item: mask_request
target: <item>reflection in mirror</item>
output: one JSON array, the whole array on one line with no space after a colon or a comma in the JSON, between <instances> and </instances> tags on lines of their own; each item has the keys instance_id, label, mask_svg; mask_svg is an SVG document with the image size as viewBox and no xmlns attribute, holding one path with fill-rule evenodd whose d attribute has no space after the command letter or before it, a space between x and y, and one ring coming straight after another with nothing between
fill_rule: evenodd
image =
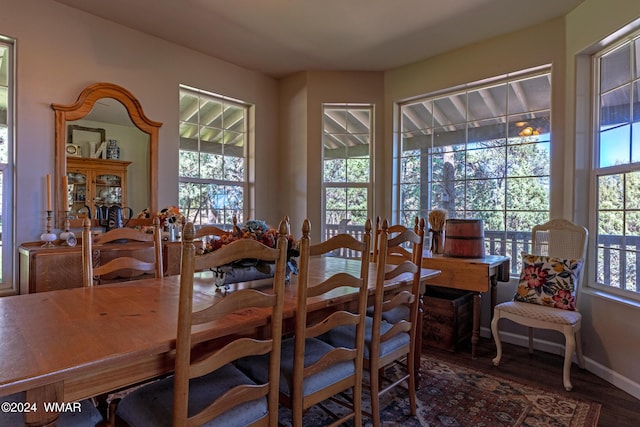
<instances>
[{"instance_id":1,"label":"reflection in mirror","mask_svg":"<svg viewBox=\"0 0 640 427\"><path fill-rule=\"evenodd\" d=\"M146 117L138 100L126 89L110 83L96 83L84 89L73 105L52 104L55 114L56 179L55 192L56 223L60 228L67 216L73 218L91 210L94 225L99 225L96 215L96 206L115 205L131 208L134 213L147 208L152 212L157 212L157 180L158 130L162 124L151 120ZM71 227L81 226L81 220L72 220ZM63 177L67 177L67 188L64 188Z\"/></svg>"},{"instance_id":2,"label":"reflection in mirror","mask_svg":"<svg viewBox=\"0 0 640 427\"><path fill-rule=\"evenodd\" d=\"M136 213L149 208L149 135L134 126L122 104L113 98L104 98L97 101L90 113L82 119L68 122L67 131L67 163L69 212L72 217L86 211L85 204L94 213L98 211L97 206L116 204L125 207L129 207ZM96 190L87 198L86 176L86 171L94 166L93 158L106 159L110 162L96 162L94 167L113 169L114 173L100 174L100 180L96 179ZM120 175L120 171L125 174L124 181ZM127 166L119 161L130 162ZM72 161L73 168L69 168ZM69 150L76 154L71 155Z\"/></svg>"}]
</instances>

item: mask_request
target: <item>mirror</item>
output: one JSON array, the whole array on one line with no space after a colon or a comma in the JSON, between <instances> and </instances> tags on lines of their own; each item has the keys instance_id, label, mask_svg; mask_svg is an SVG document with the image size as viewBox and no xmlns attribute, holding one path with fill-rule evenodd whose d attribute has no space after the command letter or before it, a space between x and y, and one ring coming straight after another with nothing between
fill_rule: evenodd
<instances>
[{"instance_id":1,"label":"mirror","mask_svg":"<svg viewBox=\"0 0 640 427\"><path fill-rule=\"evenodd\" d=\"M147 119L140 103L128 90L112 83L97 83L84 88L74 105L51 104L55 114L55 206L57 227L62 227L66 216L65 207L72 203L69 213L72 219L85 204L91 209L94 225L97 225L95 205L116 204L132 208L134 215L146 207L152 212L157 212L157 192L158 134L161 123ZM71 227L81 227L81 220L71 220ZM63 179L67 175L69 188L64 188ZM85 201L85 191L90 195ZM90 186L87 180L95 184Z\"/></svg>"}]
</instances>

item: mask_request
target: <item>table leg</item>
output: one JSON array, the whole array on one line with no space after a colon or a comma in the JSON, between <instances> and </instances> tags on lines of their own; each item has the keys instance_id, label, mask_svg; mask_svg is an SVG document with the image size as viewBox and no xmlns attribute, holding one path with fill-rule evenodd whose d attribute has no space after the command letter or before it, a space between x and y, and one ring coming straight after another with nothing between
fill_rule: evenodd
<instances>
[{"instance_id":1,"label":"table leg","mask_svg":"<svg viewBox=\"0 0 640 427\"><path fill-rule=\"evenodd\" d=\"M25 403L35 404L37 409L36 411L25 412L25 424L31 426L43 426L53 424L57 419L60 413L45 410L45 403L48 405L55 402L62 402L63 390L63 382L59 382L28 390L26 390Z\"/></svg>"},{"instance_id":2,"label":"table leg","mask_svg":"<svg viewBox=\"0 0 640 427\"><path fill-rule=\"evenodd\" d=\"M490 312L490 318L492 321L494 314L494 309L497 302L497 288L498 282L497 275L492 275L490 278L491 290L490 299L491 297ZM491 330L489 330L490 337L491 339Z\"/></svg>"},{"instance_id":3,"label":"table leg","mask_svg":"<svg viewBox=\"0 0 640 427\"><path fill-rule=\"evenodd\" d=\"M418 308L418 312L416 324L416 336L414 352L415 356L414 361L415 370L416 374L416 382L415 387L417 391L420 388L421 376L421 369L420 371L421 364L422 342L423 321L424 317L423 300L423 296L420 292L419 299Z\"/></svg>"},{"instance_id":4,"label":"table leg","mask_svg":"<svg viewBox=\"0 0 640 427\"><path fill-rule=\"evenodd\" d=\"M481 306L481 292L475 292L473 299L473 325L471 341L472 345L472 359L476 359L476 348L479 341L480 318Z\"/></svg>"}]
</instances>

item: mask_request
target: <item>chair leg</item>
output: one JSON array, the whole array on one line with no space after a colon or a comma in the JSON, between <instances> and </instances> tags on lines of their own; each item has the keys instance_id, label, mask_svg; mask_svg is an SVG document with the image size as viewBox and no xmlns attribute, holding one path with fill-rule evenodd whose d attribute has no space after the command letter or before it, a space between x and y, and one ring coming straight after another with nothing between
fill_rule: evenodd
<instances>
[{"instance_id":1,"label":"chair leg","mask_svg":"<svg viewBox=\"0 0 640 427\"><path fill-rule=\"evenodd\" d=\"M303 427L303 417L304 413L302 400L303 398L298 399L292 396L293 397L292 412L292 427Z\"/></svg>"},{"instance_id":2,"label":"chair leg","mask_svg":"<svg viewBox=\"0 0 640 427\"><path fill-rule=\"evenodd\" d=\"M380 375L378 375L378 370L372 368L370 371L370 388L371 410L371 414L373 425L373 427L379 427L381 422L380 419L380 398L379 394L380 388Z\"/></svg>"},{"instance_id":3,"label":"chair leg","mask_svg":"<svg viewBox=\"0 0 640 427\"><path fill-rule=\"evenodd\" d=\"M363 389L362 384L361 385L357 391L355 386L354 388L353 386L352 403L354 414L353 426L362 426L363 413L362 412L362 391ZM361 377L361 383L362 383L362 375Z\"/></svg>"},{"instance_id":4,"label":"chair leg","mask_svg":"<svg viewBox=\"0 0 640 427\"><path fill-rule=\"evenodd\" d=\"M585 363L583 354L582 350L581 337L580 331L579 329L574 332L576 343L576 352L577 356L578 364L581 369L585 369Z\"/></svg>"},{"instance_id":5,"label":"chair leg","mask_svg":"<svg viewBox=\"0 0 640 427\"><path fill-rule=\"evenodd\" d=\"M571 391L573 387L570 378L570 373L572 362L572 357L576 347L575 334L572 327L567 327L564 332L565 338L565 351L563 371L563 385L567 391Z\"/></svg>"},{"instance_id":6,"label":"chair leg","mask_svg":"<svg viewBox=\"0 0 640 427\"><path fill-rule=\"evenodd\" d=\"M494 365L497 366L499 365L502 355L502 348L498 328L498 324L500 315L500 311L495 311L491 323L491 329L495 344L497 353L495 358L492 360Z\"/></svg>"},{"instance_id":7,"label":"chair leg","mask_svg":"<svg viewBox=\"0 0 640 427\"><path fill-rule=\"evenodd\" d=\"M408 356L407 361L407 368L409 375L408 385L408 389L410 405L410 412L414 417L417 413L416 392L416 381L415 352L411 351Z\"/></svg>"}]
</instances>

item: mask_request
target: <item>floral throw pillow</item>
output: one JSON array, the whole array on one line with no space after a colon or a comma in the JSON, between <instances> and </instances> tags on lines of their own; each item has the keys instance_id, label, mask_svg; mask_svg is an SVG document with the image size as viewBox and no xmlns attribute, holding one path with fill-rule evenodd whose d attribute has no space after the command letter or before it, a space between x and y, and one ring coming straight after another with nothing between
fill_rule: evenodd
<instances>
[{"instance_id":1,"label":"floral throw pillow","mask_svg":"<svg viewBox=\"0 0 640 427\"><path fill-rule=\"evenodd\" d=\"M577 259L562 259L546 256L528 254L522 253L522 268L518 288L513 300L569 310L575 310L575 286L584 262Z\"/></svg>"}]
</instances>

